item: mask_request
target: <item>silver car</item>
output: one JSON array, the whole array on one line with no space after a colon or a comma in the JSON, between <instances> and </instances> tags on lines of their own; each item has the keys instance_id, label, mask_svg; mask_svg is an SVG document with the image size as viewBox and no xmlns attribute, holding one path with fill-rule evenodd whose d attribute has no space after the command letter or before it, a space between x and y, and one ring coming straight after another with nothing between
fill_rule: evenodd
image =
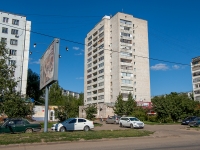
<instances>
[{"instance_id":1,"label":"silver car","mask_svg":"<svg viewBox=\"0 0 200 150\"><path fill-rule=\"evenodd\" d=\"M106 123L109 124L109 123L114 124L119 124L119 121L121 117L119 116L110 116L106 119Z\"/></svg>"}]
</instances>

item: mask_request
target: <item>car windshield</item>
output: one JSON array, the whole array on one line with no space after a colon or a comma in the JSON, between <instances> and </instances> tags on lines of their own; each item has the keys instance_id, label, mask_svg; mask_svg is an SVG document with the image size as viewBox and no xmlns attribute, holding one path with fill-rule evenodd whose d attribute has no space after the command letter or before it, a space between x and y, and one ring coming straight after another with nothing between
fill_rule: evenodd
<instances>
[{"instance_id":1,"label":"car windshield","mask_svg":"<svg viewBox=\"0 0 200 150\"><path fill-rule=\"evenodd\" d=\"M200 119L197 117L193 120L196 121Z\"/></svg>"},{"instance_id":2,"label":"car windshield","mask_svg":"<svg viewBox=\"0 0 200 150\"><path fill-rule=\"evenodd\" d=\"M73 119L75 118L70 118L60 123L66 123L72 120Z\"/></svg>"},{"instance_id":3,"label":"car windshield","mask_svg":"<svg viewBox=\"0 0 200 150\"><path fill-rule=\"evenodd\" d=\"M141 121L139 119L135 118L128 118L132 121Z\"/></svg>"}]
</instances>

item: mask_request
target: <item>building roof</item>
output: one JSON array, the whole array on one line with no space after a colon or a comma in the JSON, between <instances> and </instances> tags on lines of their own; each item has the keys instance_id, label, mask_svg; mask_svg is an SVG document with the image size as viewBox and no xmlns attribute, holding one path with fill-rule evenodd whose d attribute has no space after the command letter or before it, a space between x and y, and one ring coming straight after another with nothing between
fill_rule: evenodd
<instances>
[{"instance_id":1,"label":"building roof","mask_svg":"<svg viewBox=\"0 0 200 150\"><path fill-rule=\"evenodd\" d=\"M25 17L27 17L25 15L13 13L11 12L7 12L0 10L0 12L5 13L7 13L20 16Z\"/></svg>"}]
</instances>

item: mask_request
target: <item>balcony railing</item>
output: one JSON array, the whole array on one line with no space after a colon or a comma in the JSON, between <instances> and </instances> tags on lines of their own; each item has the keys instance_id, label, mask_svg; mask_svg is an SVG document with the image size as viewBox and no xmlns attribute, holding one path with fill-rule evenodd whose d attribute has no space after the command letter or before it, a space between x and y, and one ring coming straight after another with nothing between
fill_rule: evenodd
<instances>
[{"instance_id":1,"label":"balcony railing","mask_svg":"<svg viewBox=\"0 0 200 150\"><path fill-rule=\"evenodd\" d=\"M200 70L200 65L198 66L196 66L192 67L192 71Z\"/></svg>"}]
</instances>

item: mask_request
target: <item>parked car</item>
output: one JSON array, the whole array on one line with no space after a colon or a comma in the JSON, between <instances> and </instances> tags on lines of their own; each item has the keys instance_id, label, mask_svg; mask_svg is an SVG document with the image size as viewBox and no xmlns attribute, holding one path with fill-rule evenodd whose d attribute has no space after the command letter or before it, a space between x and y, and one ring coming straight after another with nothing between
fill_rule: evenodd
<instances>
[{"instance_id":1,"label":"parked car","mask_svg":"<svg viewBox=\"0 0 200 150\"><path fill-rule=\"evenodd\" d=\"M64 132L70 130L68 131L79 130L89 131L89 130L94 128L94 126L93 121L90 121L86 119L82 118L70 118L66 120L61 123L57 123L55 127L55 131L57 131Z\"/></svg>"},{"instance_id":2,"label":"parked car","mask_svg":"<svg viewBox=\"0 0 200 150\"><path fill-rule=\"evenodd\" d=\"M200 127L200 117L196 117L193 122L192 120L188 125L191 127Z\"/></svg>"},{"instance_id":3,"label":"parked car","mask_svg":"<svg viewBox=\"0 0 200 150\"><path fill-rule=\"evenodd\" d=\"M121 117L119 116L109 116L106 120L107 125L109 123L115 124L119 124L119 121Z\"/></svg>"},{"instance_id":4,"label":"parked car","mask_svg":"<svg viewBox=\"0 0 200 150\"><path fill-rule=\"evenodd\" d=\"M187 125L191 122L195 120L195 118L198 118L195 116L192 116L188 117L183 120L182 120L181 124L183 125Z\"/></svg>"},{"instance_id":5,"label":"parked car","mask_svg":"<svg viewBox=\"0 0 200 150\"><path fill-rule=\"evenodd\" d=\"M51 128L51 130L55 131L56 124L53 124Z\"/></svg>"},{"instance_id":6,"label":"parked car","mask_svg":"<svg viewBox=\"0 0 200 150\"><path fill-rule=\"evenodd\" d=\"M137 128L144 128L144 123L137 118L135 117L121 117L119 123L120 127L124 127Z\"/></svg>"},{"instance_id":7,"label":"parked car","mask_svg":"<svg viewBox=\"0 0 200 150\"><path fill-rule=\"evenodd\" d=\"M0 126L0 133L14 133L21 132L30 133L34 132L42 130L41 129L41 125L38 123L30 123L28 120L24 119L20 119L12 118L10 119L6 119L4 123Z\"/></svg>"}]
</instances>

